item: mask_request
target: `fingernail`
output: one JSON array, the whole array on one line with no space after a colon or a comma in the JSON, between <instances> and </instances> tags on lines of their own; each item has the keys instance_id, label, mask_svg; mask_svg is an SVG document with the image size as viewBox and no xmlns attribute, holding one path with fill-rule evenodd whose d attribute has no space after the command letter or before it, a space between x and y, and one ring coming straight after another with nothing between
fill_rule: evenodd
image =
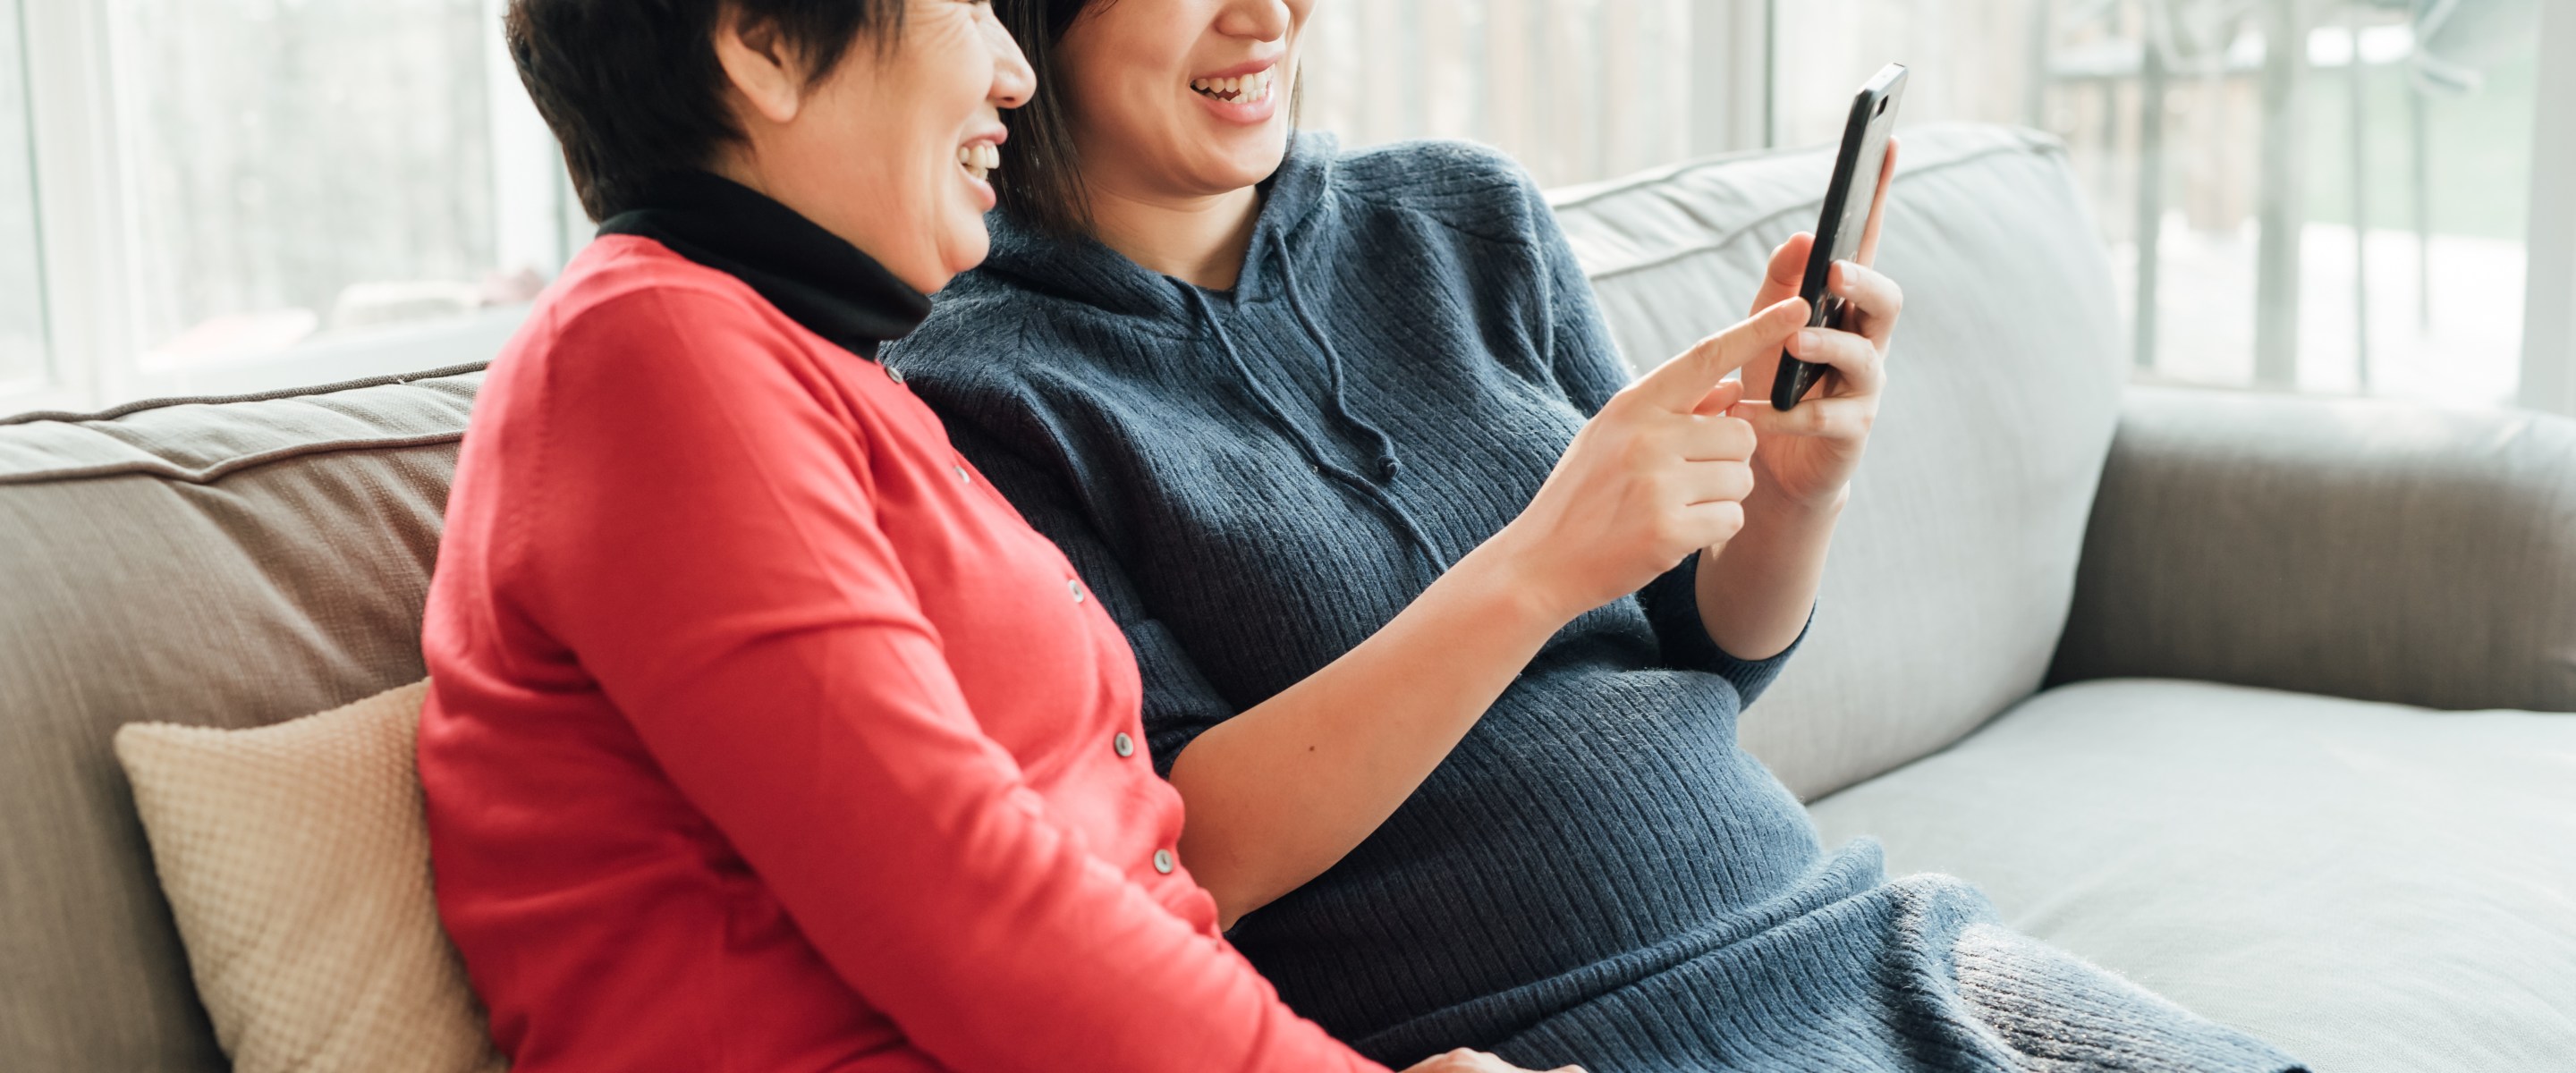
<instances>
[{"instance_id":1,"label":"fingernail","mask_svg":"<svg viewBox=\"0 0 2576 1073\"><path fill-rule=\"evenodd\" d=\"M1823 339L1821 333L1811 330L1804 330L1797 334L1795 348L1798 354L1803 357L1811 354L1823 345Z\"/></svg>"}]
</instances>

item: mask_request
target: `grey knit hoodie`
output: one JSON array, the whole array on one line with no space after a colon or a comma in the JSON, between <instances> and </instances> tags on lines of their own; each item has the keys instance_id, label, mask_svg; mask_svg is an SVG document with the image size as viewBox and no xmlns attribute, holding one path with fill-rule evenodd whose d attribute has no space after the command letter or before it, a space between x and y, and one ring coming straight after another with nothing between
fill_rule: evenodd
<instances>
[{"instance_id":1,"label":"grey knit hoodie","mask_svg":"<svg viewBox=\"0 0 2576 1073\"><path fill-rule=\"evenodd\" d=\"M1495 533L1529 502L1578 427L1627 381L1588 286L1538 192L1509 160L1477 147L1429 142L1341 155L1328 138L1303 134L1271 182L1237 287L1214 293L1146 270L1095 241L1037 236L998 216L991 262L952 285L925 326L884 355L948 422L957 445L1071 558L1125 629L1144 673L1149 744L1163 770L1198 734L1311 674L1383 626L1457 557ZM1873 844L1825 853L1799 802L1735 741L1736 717L1787 658L1745 662L1717 649L1698 622L1688 561L1642 593L1584 615L1557 634L1409 801L1346 859L1301 889L1245 918L1229 936L1299 1010L1375 1057L1400 1064L1453 1045L1487 1046L1536 1069L1577 1061L1592 1070L2031 1068L2027 1054L2120 1056L2187 1069L2283 1069L2278 1054L1992 924L1981 895L1944 877L1885 882ZM1710 296L1714 328L1743 296Z\"/></svg>"}]
</instances>

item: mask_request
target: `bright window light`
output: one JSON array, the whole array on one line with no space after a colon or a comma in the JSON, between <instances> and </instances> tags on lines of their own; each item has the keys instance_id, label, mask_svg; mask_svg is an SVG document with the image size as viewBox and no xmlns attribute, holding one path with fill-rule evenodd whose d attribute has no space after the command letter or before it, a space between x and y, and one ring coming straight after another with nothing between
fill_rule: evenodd
<instances>
[{"instance_id":1,"label":"bright window light","mask_svg":"<svg viewBox=\"0 0 2576 1073\"><path fill-rule=\"evenodd\" d=\"M24 46L18 0L0 0L0 388L40 383L45 378L47 357L42 269L34 187Z\"/></svg>"},{"instance_id":2,"label":"bright window light","mask_svg":"<svg viewBox=\"0 0 2576 1073\"><path fill-rule=\"evenodd\" d=\"M2551 230L2568 211L2531 195L2565 188L2576 154L2539 124L2542 8L2564 36L2576 0L1331 0L1309 23L1300 122L1359 146L1412 137L1474 138L1514 154L1547 187L1585 183L1714 152L1829 142L1854 86L1891 59L1915 68L1905 120L2025 123L2066 139L2127 307L2138 379L2496 404L2536 389L2546 407L2575 409L2576 357L2545 302L2530 302L2533 347L2524 355L2526 289L2562 294L2575 270ZM259 390L487 359L590 230L498 38L502 0L0 0L0 410L106 405L152 395Z\"/></svg>"},{"instance_id":3,"label":"bright window light","mask_svg":"<svg viewBox=\"0 0 2576 1073\"><path fill-rule=\"evenodd\" d=\"M1776 4L1778 40L1802 43L1778 74L1782 140L1796 145L1830 138L1849 88L1887 59L1915 65L1908 121L1959 119L2029 123L2065 137L2092 196L2128 307L2140 379L2482 403L2513 401L2520 377L2540 3L2535 0L1805 0ZM2274 51L2266 42L2286 39L2304 46Z\"/></svg>"},{"instance_id":4,"label":"bright window light","mask_svg":"<svg viewBox=\"0 0 2576 1073\"><path fill-rule=\"evenodd\" d=\"M138 344L143 373L253 359L335 336L455 319L532 299L556 264L505 260L497 227L494 116L486 65L498 27L483 0L107 0L110 80L117 94Z\"/></svg>"},{"instance_id":5,"label":"bright window light","mask_svg":"<svg viewBox=\"0 0 2576 1073\"><path fill-rule=\"evenodd\" d=\"M1718 106L1729 87L1714 64L1693 61L1694 26L1728 5L1695 0L1346 0L1318 5L1307 30L1301 127L1333 131L1347 148L1420 137L1464 138L1493 144L1515 155L1543 185L1556 186L1609 178L1694 155L1691 120L1694 110Z\"/></svg>"}]
</instances>

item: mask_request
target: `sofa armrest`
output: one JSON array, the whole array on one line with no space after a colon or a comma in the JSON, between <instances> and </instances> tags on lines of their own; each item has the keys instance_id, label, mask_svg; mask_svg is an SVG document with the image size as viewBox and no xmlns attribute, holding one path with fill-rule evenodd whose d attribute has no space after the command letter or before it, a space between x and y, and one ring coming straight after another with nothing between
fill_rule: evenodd
<instances>
[{"instance_id":1,"label":"sofa armrest","mask_svg":"<svg viewBox=\"0 0 2576 1073\"><path fill-rule=\"evenodd\" d=\"M2396 403L2164 388L2131 391L2090 521L2069 621L2050 677L2053 682L2130 676L2196 679L2454 709L2576 710L2576 421L2529 412L2448 410Z\"/></svg>"}]
</instances>

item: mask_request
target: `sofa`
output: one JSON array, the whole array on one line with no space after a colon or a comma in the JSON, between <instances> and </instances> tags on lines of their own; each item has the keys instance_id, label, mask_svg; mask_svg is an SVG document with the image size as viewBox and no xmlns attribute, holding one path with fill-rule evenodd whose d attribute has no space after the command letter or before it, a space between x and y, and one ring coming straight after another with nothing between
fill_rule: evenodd
<instances>
[{"instance_id":1,"label":"sofa","mask_svg":"<svg viewBox=\"0 0 2576 1073\"><path fill-rule=\"evenodd\" d=\"M1742 740L1806 801L1827 841L1879 838L1895 871L1949 871L1983 886L2005 921L2302 1056L2322 1072L2576 1069L2576 716L2576 522L2576 421L2530 413L2131 386L2109 267L2061 144L2019 128L1951 126L1910 130L1882 263L1910 294L1887 400L1805 648L1741 722ZM129 721L253 727L321 711L422 677L416 634L448 485L486 354L459 354L456 368L244 398L163 400L87 415L33 414L0 422L0 1070L192 1071L223 1068L109 738ZM1552 196L1624 352L1644 367L1739 316L1772 245L1813 222L1830 154L1811 150L1697 161Z\"/></svg>"}]
</instances>

